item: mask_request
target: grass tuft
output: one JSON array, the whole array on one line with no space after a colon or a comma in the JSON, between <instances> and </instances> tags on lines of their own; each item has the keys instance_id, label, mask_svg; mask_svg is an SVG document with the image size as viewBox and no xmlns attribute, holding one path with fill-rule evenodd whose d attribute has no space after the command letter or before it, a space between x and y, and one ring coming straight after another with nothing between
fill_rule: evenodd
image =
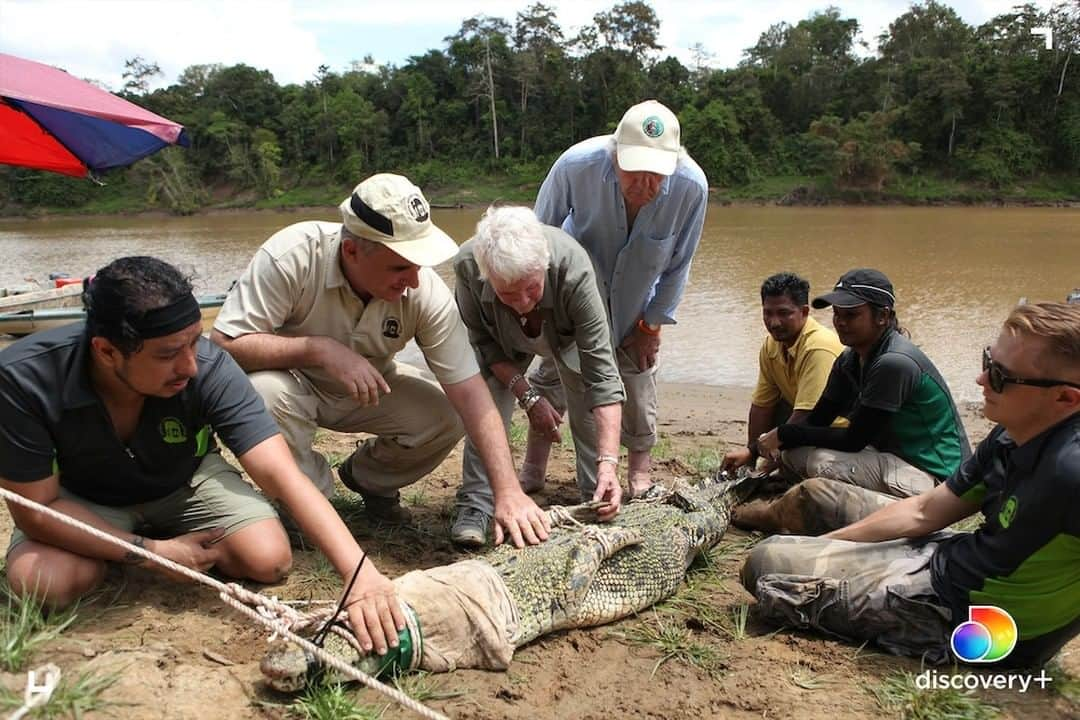
<instances>
[{"instance_id":1,"label":"grass tuft","mask_svg":"<svg viewBox=\"0 0 1080 720\"><path fill-rule=\"evenodd\" d=\"M0 619L0 667L9 672L19 671L37 648L56 638L73 623L77 615L77 606L73 605L66 609L46 612L43 604L32 595L20 597L15 595L7 585L2 585L5 602Z\"/></svg>"},{"instance_id":2,"label":"grass tuft","mask_svg":"<svg viewBox=\"0 0 1080 720\"><path fill-rule=\"evenodd\" d=\"M665 620L664 616L654 612L653 619L612 634L617 638L632 645L651 648L661 655L652 669L653 676L663 664L669 661L680 662L702 670L714 679L720 676L724 667L724 657L713 647L696 640L692 631L685 626L669 620Z\"/></svg>"},{"instance_id":3,"label":"grass tuft","mask_svg":"<svg viewBox=\"0 0 1080 720\"><path fill-rule=\"evenodd\" d=\"M418 702L424 703L455 698L466 694L466 690L456 689L447 689L443 678L436 679L428 672L399 674L393 681L394 687Z\"/></svg>"},{"instance_id":4,"label":"grass tuft","mask_svg":"<svg viewBox=\"0 0 1080 720\"><path fill-rule=\"evenodd\" d=\"M904 671L888 676L879 686L869 688L881 709L896 714L902 720L991 720L999 715L998 707L982 702L970 692L963 692L951 689L921 690L916 687L912 673Z\"/></svg>"},{"instance_id":5,"label":"grass tuft","mask_svg":"<svg viewBox=\"0 0 1080 720\"><path fill-rule=\"evenodd\" d=\"M63 718L81 718L84 714L102 711L122 704L106 699L102 695L119 680L121 670L111 672L99 674L92 671L82 672L72 681L63 676L50 698L45 704L35 707L26 717L47 720ZM22 692L16 692L0 686L0 710L7 711L23 706Z\"/></svg>"},{"instance_id":6,"label":"grass tuft","mask_svg":"<svg viewBox=\"0 0 1080 720\"><path fill-rule=\"evenodd\" d=\"M381 709L371 706L358 704L352 697L345 685L341 683L311 683L290 707L290 714L308 720L377 720L382 714Z\"/></svg>"}]
</instances>

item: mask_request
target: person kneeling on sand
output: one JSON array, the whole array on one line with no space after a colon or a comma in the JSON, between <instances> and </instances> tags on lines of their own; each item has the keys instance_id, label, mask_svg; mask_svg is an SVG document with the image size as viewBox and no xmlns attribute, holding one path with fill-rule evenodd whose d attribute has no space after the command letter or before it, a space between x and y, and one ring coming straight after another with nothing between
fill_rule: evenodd
<instances>
[{"instance_id":1,"label":"person kneeling on sand","mask_svg":"<svg viewBox=\"0 0 1080 720\"><path fill-rule=\"evenodd\" d=\"M895 497L907 497L929 491L952 474L971 450L949 388L930 359L906 337L896 318L894 287L884 274L874 269L855 269L844 274L831 292L813 300L814 308L833 306L833 322L841 341L847 347L834 363L822 395L804 422L784 424L757 439L761 455L779 460L784 472L797 479L825 479L809 485L801 482L776 501L758 500L739 507L733 521L739 526L775 531L812 533L816 517L807 517L801 505L809 492L840 492L846 483ZM849 419L848 427L828 427L842 414Z\"/></svg>"},{"instance_id":2,"label":"person kneeling on sand","mask_svg":"<svg viewBox=\"0 0 1080 720\"><path fill-rule=\"evenodd\" d=\"M506 430L509 426L515 400L527 414L530 431L558 443L563 416L528 381L523 374L536 356L552 360L566 393L567 412L575 446L578 485L584 502L596 500L608 503L599 518L606 520L618 511L622 492L617 474L622 401L625 397L611 343L605 308L598 291L591 261L584 248L562 230L541 224L531 209L522 207L490 208L478 224L475 236L461 247L454 263L457 303ZM493 508L490 486L472 440L466 442L454 536L473 536L472 546L480 546ZM542 481L541 475L521 473L526 492L538 491L542 485L525 486L526 478Z\"/></svg>"},{"instance_id":3,"label":"person kneeling on sand","mask_svg":"<svg viewBox=\"0 0 1080 720\"><path fill-rule=\"evenodd\" d=\"M97 272L83 290L87 321L31 335L0 352L0 486L194 570L216 569L227 576L267 583L281 581L293 562L287 536L269 501L244 482L237 470L223 460L214 439L215 432L266 496L280 501L345 580L360 570L347 602L351 626L361 644L381 654L394 645L405 621L392 583L370 562L330 504L296 466L277 427L244 374L228 354L202 337L201 313L189 280L172 266L149 256L118 259ZM51 607L68 605L97 586L104 578L107 561L143 566L145 558L15 503L8 503L15 525L7 554L7 579L15 594L34 596Z\"/></svg>"},{"instance_id":4,"label":"person kneeling on sand","mask_svg":"<svg viewBox=\"0 0 1080 720\"><path fill-rule=\"evenodd\" d=\"M727 453L723 458L722 469L731 472L748 465L753 466L759 458L757 438L782 424L801 422L807 418L822 394L834 362L843 350L843 345L834 331L821 325L809 313L809 282L793 273L784 272L769 276L761 286L762 317L768 334L760 348L758 381L751 400L748 422L748 440L746 446ZM775 470L776 463L768 458L758 469L760 473ZM846 426L847 420L839 417L833 425Z\"/></svg>"},{"instance_id":5,"label":"person kneeling on sand","mask_svg":"<svg viewBox=\"0 0 1080 720\"><path fill-rule=\"evenodd\" d=\"M335 491L327 459L312 446L317 429L371 433L337 469L343 485L362 496L367 517L376 523L407 524L412 516L400 503L399 490L435 470L467 432L485 468L494 496L494 540L509 538L518 546L539 543L547 537L548 518L520 487L500 418L479 369L451 291L432 267L453 258L459 247L431 221L431 208L419 189L403 176L383 173L368 177L339 205L342 223L300 222L280 230L264 243L227 297L210 338L226 349L245 370L283 432L298 464L327 497ZM394 357L414 339L437 382ZM455 541L473 545L476 537L453 535Z\"/></svg>"},{"instance_id":6,"label":"person kneeling on sand","mask_svg":"<svg viewBox=\"0 0 1080 720\"><path fill-rule=\"evenodd\" d=\"M983 352L982 371L976 380L983 390L985 416L998 424L947 482L920 495L896 501L877 493L865 506L882 505L876 512L821 537L772 537L753 548L741 571L742 584L757 598L759 611L769 622L798 627L810 627L859 642L872 641L894 654L921 656L930 663L948 662L952 629L967 621L970 605L990 605L1006 612L1015 622L1016 647L999 661L1014 666L1040 665L1080 631L1080 455L1080 306L1056 303L1019 306L1009 315L994 345ZM828 519L852 519L848 509L871 491L849 486L833 504L822 502L813 511ZM938 532L981 509L982 524L973 532Z\"/></svg>"}]
</instances>

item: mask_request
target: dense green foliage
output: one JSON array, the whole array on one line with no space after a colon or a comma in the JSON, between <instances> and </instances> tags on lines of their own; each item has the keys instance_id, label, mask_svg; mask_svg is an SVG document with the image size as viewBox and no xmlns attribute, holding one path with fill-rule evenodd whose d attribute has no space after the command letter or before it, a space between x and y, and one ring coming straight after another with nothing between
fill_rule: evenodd
<instances>
[{"instance_id":1,"label":"dense green foliage","mask_svg":"<svg viewBox=\"0 0 1080 720\"><path fill-rule=\"evenodd\" d=\"M1080 189L1080 3L1059 1L1047 11L1028 4L973 28L950 8L931 0L911 6L876 41L876 52L856 54L860 25L831 6L792 25L780 22L764 32L736 69L710 70L705 49L698 46L694 68L663 54L657 40L661 20L646 2L631 0L600 14L574 38L565 37L552 9L537 2L509 20L480 16L465 20L443 47L411 58L400 67L358 62L341 74L320 66L306 84L280 86L269 72L243 65L191 65L169 88L147 91L158 66L139 58L128 61L124 95L186 126L193 142L188 151L170 149L110 178L113 194L185 212L225 197L250 203L283 201L305 188L342 188L375 171L401 171L426 188L463 188L481 177L503 177L527 199L556 155L575 141L611 131L626 107L653 96L671 107L682 118L684 143L715 185L738 194L774 176L821 178L832 189L876 193L888 187L918 187L924 178L994 189L1041 177L1056 177L1075 198ZM94 186L26 171L8 171L0 180L0 193L21 206L84 206ZM1032 29L1052 28L1053 50Z\"/></svg>"}]
</instances>

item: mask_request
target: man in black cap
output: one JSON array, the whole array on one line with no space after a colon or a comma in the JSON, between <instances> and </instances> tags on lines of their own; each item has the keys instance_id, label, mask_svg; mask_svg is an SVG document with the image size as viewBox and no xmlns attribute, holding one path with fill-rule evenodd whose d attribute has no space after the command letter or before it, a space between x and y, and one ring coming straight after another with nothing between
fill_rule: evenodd
<instances>
[{"instance_id":1,"label":"man in black cap","mask_svg":"<svg viewBox=\"0 0 1080 720\"><path fill-rule=\"evenodd\" d=\"M864 504L874 495L858 494L863 499L856 508L837 501L847 485L869 489L888 497L907 497L927 492L952 474L971 450L950 391L934 364L906 336L896 320L894 287L882 272L863 268L844 273L832 291L812 301L817 310L832 305L834 327L846 349L835 361L823 394L803 423L782 425L757 439L761 455L779 460L786 473L799 479L816 478L814 483L801 483L776 501L756 501L743 506L735 513L740 524L767 530L814 534L845 525L878 507ZM829 496L826 506L844 508L844 518L824 518L804 510L819 503L821 494ZM839 415L849 418L848 427L829 427Z\"/></svg>"}]
</instances>

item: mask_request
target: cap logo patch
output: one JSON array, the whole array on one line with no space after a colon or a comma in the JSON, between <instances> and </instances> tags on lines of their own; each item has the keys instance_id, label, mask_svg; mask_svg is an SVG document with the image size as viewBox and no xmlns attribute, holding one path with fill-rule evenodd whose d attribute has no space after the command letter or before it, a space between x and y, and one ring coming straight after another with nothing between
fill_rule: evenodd
<instances>
[{"instance_id":1,"label":"cap logo patch","mask_svg":"<svg viewBox=\"0 0 1080 720\"><path fill-rule=\"evenodd\" d=\"M419 223L425 222L429 219L430 215L428 206L425 200L418 194L414 194L406 199L405 206L410 216L415 221Z\"/></svg>"},{"instance_id":2,"label":"cap logo patch","mask_svg":"<svg viewBox=\"0 0 1080 720\"><path fill-rule=\"evenodd\" d=\"M664 133L664 125L662 121L659 117L654 115L655 116L650 116L643 121L642 128L643 133L648 137L653 139L658 138Z\"/></svg>"}]
</instances>

